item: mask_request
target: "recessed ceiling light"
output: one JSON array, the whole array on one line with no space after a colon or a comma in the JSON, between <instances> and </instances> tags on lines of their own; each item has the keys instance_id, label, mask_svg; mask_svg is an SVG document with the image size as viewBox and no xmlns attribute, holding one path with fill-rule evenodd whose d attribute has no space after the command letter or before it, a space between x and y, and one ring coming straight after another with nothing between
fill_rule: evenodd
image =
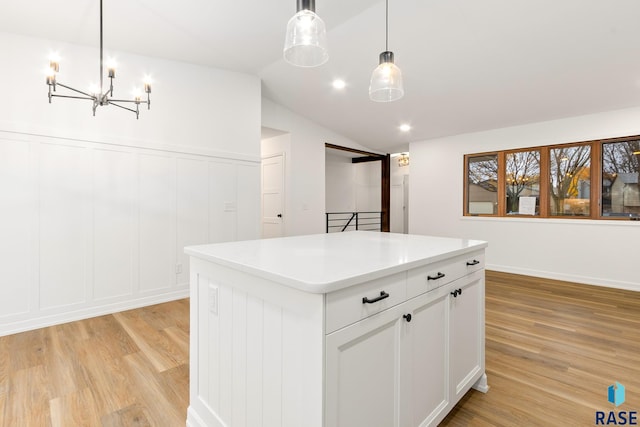
<instances>
[{"instance_id":1,"label":"recessed ceiling light","mask_svg":"<svg viewBox=\"0 0 640 427\"><path fill-rule=\"evenodd\" d=\"M401 124L399 127L399 129L403 132L407 132L411 130L411 126L408 124Z\"/></svg>"},{"instance_id":2,"label":"recessed ceiling light","mask_svg":"<svg viewBox=\"0 0 640 427\"><path fill-rule=\"evenodd\" d=\"M332 82L332 86L336 89L343 89L346 87L346 83L345 81L340 79L337 79Z\"/></svg>"}]
</instances>

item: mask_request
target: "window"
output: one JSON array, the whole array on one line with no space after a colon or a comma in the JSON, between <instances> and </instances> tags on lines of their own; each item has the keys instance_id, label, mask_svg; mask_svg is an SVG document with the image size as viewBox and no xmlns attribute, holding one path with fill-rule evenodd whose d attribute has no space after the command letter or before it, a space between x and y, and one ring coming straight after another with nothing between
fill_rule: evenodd
<instances>
[{"instance_id":1,"label":"window","mask_svg":"<svg viewBox=\"0 0 640 427\"><path fill-rule=\"evenodd\" d=\"M501 216L532 216L546 218L631 219L640 221L640 136L628 137L513 150L465 155L464 215Z\"/></svg>"},{"instance_id":2,"label":"window","mask_svg":"<svg viewBox=\"0 0 640 427\"><path fill-rule=\"evenodd\" d=\"M590 216L590 167L591 149L590 145L573 146L554 148L550 150L550 173L549 178L550 184L549 188L550 216Z\"/></svg>"},{"instance_id":3,"label":"window","mask_svg":"<svg viewBox=\"0 0 640 427\"><path fill-rule=\"evenodd\" d=\"M640 140L622 142L604 143L602 147L602 185L601 204L603 217L640 217L640 211L640 164Z\"/></svg>"},{"instance_id":4,"label":"window","mask_svg":"<svg viewBox=\"0 0 640 427\"><path fill-rule=\"evenodd\" d=\"M539 216L540 184L540 151L537 150L506 153L506 204L507 214L512 215L519 214L522 207L523 213L532 214L526 211L524 203L527 199L533 200L534 214Z\"/></svg>"},{"instance_id":5,"label":"window","mask_svg":"<svg viewBox=\"0 0 640 427\"><path fill-rule=\"evenodd\" d=\"M490 214L496 214L498 205L498 160L497 155L492 154L470 157L467 166L467 175L468 179L467 188L467 212L472 215Z\"/></svg>"}]
</instances>

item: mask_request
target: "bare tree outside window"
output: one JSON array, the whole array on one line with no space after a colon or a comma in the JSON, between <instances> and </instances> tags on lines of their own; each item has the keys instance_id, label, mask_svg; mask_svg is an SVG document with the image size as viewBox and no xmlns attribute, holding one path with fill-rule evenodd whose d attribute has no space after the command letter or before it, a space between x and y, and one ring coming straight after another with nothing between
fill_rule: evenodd
<instances>
[{"instance_id":1,"label":"bare tree outside window","mask_svg":"<svg viewBox=\"0 0 640 427\"><path fill-rule=\"evenodd\" d=\"M519 205L520 197L536 197L536 215L539 215L540 167L540 152L536 150L511 153L506 155L506 180L507 214L517 214L519 211Z\"/></svg>"},{"instance_id":2,"label":"bare tree outside window","mask_svg":"<svg viewBox=\"0 0 640 427\"><path fill-rule=\"evenodd\" d=\"M467 189L468 193L467 197L468 201L467 209L469 214L497 214L498 188L498 161L496 153L491 155L486 155L470 157L467 164L468 176L468 185Z\"/></svg>"},{"instance_id":3,"label":"bare tree outside window","mask_svg":"<svg viewBox=\"0 0 640 427\"><path fill-rule=\"evenodd\" d=\"M572 215L577 216L590 216L590 155L591 149L590 145L575 146L555 148L550 150L550 214L556 216Z\"/></svg>"},{"instance_id":4,"label":"bare tree outside window","mask_svg":"<svg viewBox=\"0 0 640 427\"><path fill-rule=\"evenodd\" d=\"M602 189L601 202L603 216L621 216L636 217L640 216L640 140L606 143L602 145Z\"/></svg>"}]
</instances>

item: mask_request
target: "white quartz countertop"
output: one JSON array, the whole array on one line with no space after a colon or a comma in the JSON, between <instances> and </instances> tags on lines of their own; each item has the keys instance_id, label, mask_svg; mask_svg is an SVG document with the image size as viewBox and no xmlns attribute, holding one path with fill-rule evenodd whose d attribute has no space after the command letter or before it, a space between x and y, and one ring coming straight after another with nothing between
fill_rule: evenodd
<instances>
[{"instance_id":1,"label":"white quartz countertop","mask_svg":"<svg viewBox=\"0 0 640 427\"><path fill-rule=\"evenodd\" d=\"M190 246L185 248L185 254L277 282L306 292L325 293L441 260L485 248L488 244L484 241L463 239L362 231L323 234Z\"/></svg>"}]
</instances>

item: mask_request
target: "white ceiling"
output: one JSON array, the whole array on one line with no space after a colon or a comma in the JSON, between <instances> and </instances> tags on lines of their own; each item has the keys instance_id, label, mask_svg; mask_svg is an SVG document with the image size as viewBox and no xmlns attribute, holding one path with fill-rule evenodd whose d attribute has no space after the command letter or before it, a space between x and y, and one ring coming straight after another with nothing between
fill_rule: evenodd
<instances>
[{"instance_id":1,"label":"white ceiling","mask_svg":"<svg viewBox=\"0 0 640 427\"><path fill-rule=\"evenodd\" d=\"M257 74L262 78L264 96L372 149L393 152L407 149L407 142L640 105L640 0L389 0L390 47L405 79L405 98L393 103L375 103L368 100L369 77L384 46L384 0L316 0L317 12L327 24L330 53L329 62L319 68L305 69L290 66L281 59L285 25L295 10L295 0L104 0L104 49L125 51ZM1 6L0 31L98 46L98 0L35 0L6 2ZM334 78L346 79L347 88L336 92L330 84ZM402 121L412 124L412 131L403 135L397 128Z\"/></svg>"}]
</instances>

